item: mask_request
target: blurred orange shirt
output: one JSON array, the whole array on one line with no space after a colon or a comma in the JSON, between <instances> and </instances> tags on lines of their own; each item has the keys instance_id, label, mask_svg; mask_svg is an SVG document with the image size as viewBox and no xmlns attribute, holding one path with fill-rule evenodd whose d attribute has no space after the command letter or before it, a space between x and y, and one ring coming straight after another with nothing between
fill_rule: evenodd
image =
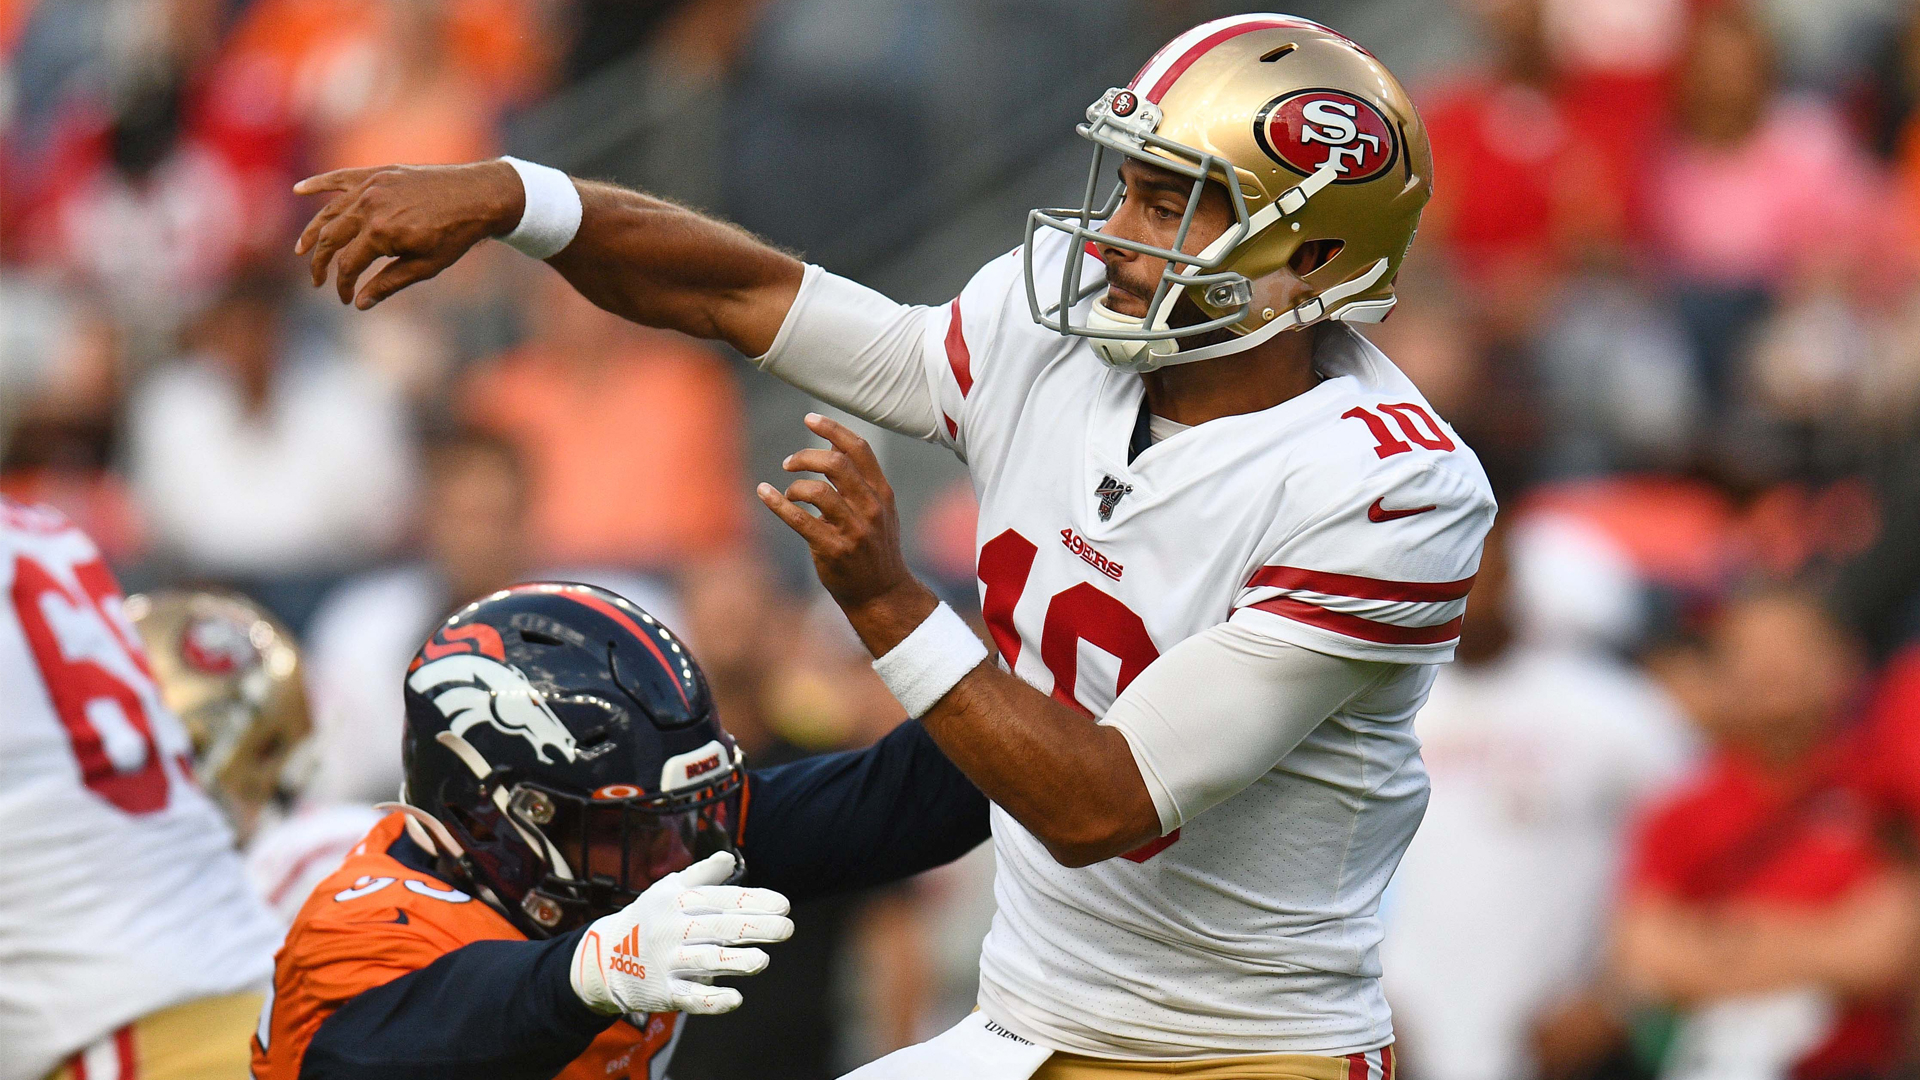
<instances>
[{"instance_id":1,"label":"blurred orange shirt","mask_svg":"<svg viewBox=\"0 0 1920 1080\"><path fill-rule=\"evenodd\" d=\"M483 369L464 388L460 401L468 419L514 441L526 456L532 490L532 524L541 559L551 565L609 565L655 567L674 564L737 540L745 526L740 404L736 385L726 363L707 349L672 335L649 333L592 364L575 363L535 346L511 353Z\"/></svg>"}]
</instances>

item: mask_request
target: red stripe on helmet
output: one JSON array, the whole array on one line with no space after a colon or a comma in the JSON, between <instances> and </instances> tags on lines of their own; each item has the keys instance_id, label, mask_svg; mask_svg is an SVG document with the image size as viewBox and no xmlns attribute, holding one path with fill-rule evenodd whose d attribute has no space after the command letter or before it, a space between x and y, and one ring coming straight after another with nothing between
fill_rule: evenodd
<instances>
[{"instance_id":1,"label":"red stripe on helmet","mask_svg":"<svg viewBox=\"0 0 1920 1080\"><path fill-rule=\"evenodd\" d=\"M1308 23L1297 19L1265 19L1225 27L1209 35L1191 47L1175 61L1145 94L1148 101L1158 104L1176 80L1206 53L1225 41L1247 33L1268 29L1300 28ZM1135 83L1154 65L1152 59L1135 77ZM1137 86L1130 84L1130 88L1138 90Z\"/></svg>"},{"instance_id":2,"label":"red stripe on helmet","mask_svg":"<svg viewBox=\"0 0 1920 1080\"><path fill-rule=\"evenodd\" d=\"M624 612L589 592L581 590L565 589L558 593L614 620L645 645L667 672L684 705L690 709L690 703L675 667L654 641L652 635L645 631Z\"/></svg>"}]
</instances>

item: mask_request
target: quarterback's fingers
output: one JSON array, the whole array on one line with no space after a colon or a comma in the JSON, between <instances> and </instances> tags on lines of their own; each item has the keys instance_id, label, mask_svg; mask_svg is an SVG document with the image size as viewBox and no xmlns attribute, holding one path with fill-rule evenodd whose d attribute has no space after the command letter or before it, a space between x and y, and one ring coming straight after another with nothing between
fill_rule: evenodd
<instances>
[{"instance_id":1,"label":"quarterback's fingers","mask_svg":"<svg viewBox=\"0 0 1920 1080\"><path fill-rule=\"evenodd\" d=\"M338 296L342 304L351 304L361 278L372 264L384 254L376 248L375 242L368 233L362 232L338 252L335 258L335 280Z\"/></svg>"},{"instance_id":2,"label":"quarterback's fingers","mask_svg":"<svg viewBox=\"0 0 1920 1080\"><path fill-rule=\"evenodd\" d=\"M315 243L321 230L344 209L353 203L354 199L350 196L341 196L329 200L308 222L297 241L294 250L296 255L304 255Z\"/></svg>"},{"instance_id":3,"label":"quarterback's fingers","mask_svg":"<svg viewBox=\"0 0 1920 1080\"><path fill-rule=\"evenodd\" d=\"M412 256L397 259L383 267L362 287L354 299L354 305L361 310L367 310L397 292L415 283L432 278L452 263L451 259L434 256Z\"/></svg>"},{"instance_id":4,"label":"quarterback's fingers","mask_svg":"<svg viewBox=\"0 0 1920 1080\"><path fill-rule=\"evenodd\" d=\"M763 482L756 487L756 495L784 522L804 539L811 548L825 543L836 531L832 525L810 514L788 499L770 484Z\"/></svg>"},{"instance_id":5,"label":"quarterback's fingers","mask_svg":"<svg viewBox=\"0 0 1920 1080\"><path fill-rule=\"evenodd\" d=\"M821 414L814 413L807 416L805 422L809 429L828 441L848 458L865 481L885 499L892 495L871 444L847 426Z\"/></svg>"},{"instance_id":6,"label":"quarterback's fingers","mask_svg":"<svg viewBox=\"0 0 1920 1080\"><path fill-rule=\"evenodd\" d=\"M329 264L336 252L352 241L361 231L363 223L359 218L348 216L344 213L336 216L318 231L315 242L311 250L310 265L313 286L318 287L325 283Z\"/></svg>"},{"instance_id":7,"label":"quarterback's fingers","mask_svg":"<svg viewBox=\"0 0 1920 1080\"><path fill-rule=\"evenodd\" d=\"M673 966L674 974L679 977L710 977L728 975L753 975L765 969L769 962L768 954L763 950L755 948L730 948L709 944L685 945L677 951Z\"/></svg>"},{"instance_id":8,"label":"quarterback's fingers","mask_svg":"<svg viewBox=\"0 0 1920 1080\"><path fill-rule=\"evenodd\" d=\"M743 1000L741 993L733 987L715 987L684 980L675 980L672 985L671 1001L676 1011L709 1015L729 1012L739 1007Z\"/></svg>"},{"instance_id":9,"label":"quarterback's fingers","mask_svg":"<svg viewBox=\"0 0 1920 1080\"><path fill-rule=\"evenodd\" d=\"M823 474L851 504L862 509L870 508L875 501L872 487L855 468L851 458L838 450L811 448L792 453L781 463L784 470L791 472L813 472Z\"/></svg>"},{"instance_id":10,"label":"quarterback's fingers","mask_svg":"<svg viewBox=\"0 0 1920 1080\"><path fill-rule=\"evenodd\" d=\"M853 523L854 513L844 496L829 483L823 480L802 479L794 482L788 486L784 494L790 502L810 504L820 511L821 518L836 531Z\"/></svg>"},{"instance_id":11,"label":"quarterback's fingers","mask_svg":"<svg viewBox=\"0 0 1920 1080\"><path fill-rule=\"evenodd\" d=\"M785 915L791 910L789 900L781 893L768 889L720 885L687 889L678 897L679 909L688 914L718 914L729 913Z\"/></svg>"},{"instance_id":12,"label":"quarterback's fingers","mask_svg":"<svg viewBox=\"0 0 1920 1080\"><path fill-rule=\"evenodd\" d=\"M683 944L711 944L731 946L769 943L787 940L794 930L794 923L787 917L775 915L718 914L690 916L686 919L682 936Z\"/></svg>"},{"instance_id":13,"label":"quarterback's fingers","mask_svg":"<svg viewBox=\"0 0 1920 1080\"><path fill-rule=\"evenodd\" d=\"M297 182L292 189L296 195L309 195L327 191L348 191L379 170L377 167L360 167L334 170L306 178Z\"/></svg>"}]
</instances>

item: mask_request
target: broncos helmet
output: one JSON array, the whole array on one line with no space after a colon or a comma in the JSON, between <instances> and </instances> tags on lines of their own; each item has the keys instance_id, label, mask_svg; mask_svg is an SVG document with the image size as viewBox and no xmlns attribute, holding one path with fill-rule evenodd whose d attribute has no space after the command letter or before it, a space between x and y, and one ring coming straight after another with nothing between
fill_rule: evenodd
<instances>
[{"instance_id":1,"label":"broncos helmet","mask_svg":"<svg viewBox=\"0 0 1920 1080\"><path fill-rule=\"evenodd\" d=\"M585 584L529 583L492 594L461 609L438 627L413 658L405 683L404 804L413 821L479 894L532 938L561 933L624 907L657 879L722 849L734 852L743 808L743 756L718 719L704 675L678 637L639 607L609 591Z\"/></svg>"}]
</instances>

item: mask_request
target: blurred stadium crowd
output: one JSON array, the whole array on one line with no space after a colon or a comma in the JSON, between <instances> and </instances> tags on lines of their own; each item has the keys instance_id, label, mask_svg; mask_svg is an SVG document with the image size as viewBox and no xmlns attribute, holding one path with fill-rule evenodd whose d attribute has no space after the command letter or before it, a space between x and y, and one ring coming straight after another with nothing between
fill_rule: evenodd
<instances>
[{"instance_id":1,"label":"blurred stadium crowd","mask_svg":"<svg viewBox=\"0 0 1920 1080\"><path fill-rule=\"evenodd\" d=\"M1409 1078L1886 1076L1920 1057L1920 383L1920 4L1897 0L1320 0L1295 6L1372 47L1408 81L1434 137L1438 181L1395 317L1371 333L1482 456L1504 502L1459 652L1418 723L1435 786L1429 815L1389 895L1384 962ZM1083 107L1174 32L1232 7L1191 0L6 0L0 3L0 298L4 304L0 491L60 507L100 542L129 590L192 583L244 590L280 615L303 641L317 729L303 796L312 805L393 797L404 662L432 624L463 601L529 576L583 579L621 590L685 633L714 681L724 720L757 762L871 741L900 718L857 643L749 494L799 438L803 398L706 345L620 323L499 244L365 315L303 288L292 181L335 166L466 161L504 152L640 185L716 211L903 299L940 303L984 260L1018 242L1025 208L1059 200L1085 165L1070 129ZM992 908L985 851L910 888L809 909L740 1014L695 1023L675 1060L676 1077L822 1076L938 1030L972 1005L975 947ZM958 605L973 605L972 502L955 465L891 436L881 443L922 572Z\"/></svg>"}]
</instances>

